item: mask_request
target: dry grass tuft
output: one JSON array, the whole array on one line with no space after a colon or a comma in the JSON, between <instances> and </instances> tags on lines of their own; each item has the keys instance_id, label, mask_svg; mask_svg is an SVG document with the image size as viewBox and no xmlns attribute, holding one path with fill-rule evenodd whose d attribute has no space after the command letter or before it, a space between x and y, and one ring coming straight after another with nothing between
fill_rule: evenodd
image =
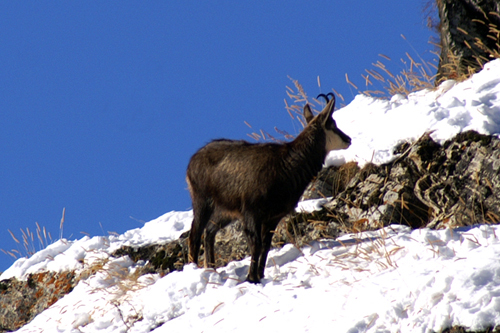
<instances>
[{"instance_id":1,"label":"dry grass tuft","mask_svg":"<svg viewBox=\"0 0 500 333\"><path fill-rule=\"evenodd\" d=\"M16 259L23 257L28 258L37 252L45 248L54 242L50 232L47 231L45 227L40 227L39 223L35 221L36 228L34 233L27 227L24 229L20 229L22 241L19 240L12 231L8 229L8 231L12 238L18 245L17 249L8 250L0 249L4 253ZM60 224L60 232L59 239L62 239L63 233L63 228L65 217L65 208L63 208L62 216ZM36 232L36 238L34 237Z\"/></svg>"},{"instance_id":2,"label":"dry grass tuft","mask_svg":"<svg viewBox=\"0 0 500 333\"><path fill-rule=\"evenodd\" d=\"M303 87L298 81L290 77L288 78L293 82L293 87L286 86L286 93L289 100L285 99L284 98L285 108L292 120L297 120L303 129L307 124L303 116L303 106L308 103L315 114L319 113L324 105L324 102L308 96ZM296 136L276 127L274 129L276 133L283 139L279 139L273 135L265 131L261 130L246 135L257 141L269 141L281 143L285 141L294 139ZM343 103L344 99L343 96L332 88L332 90ZM321 87L319 75L317 78L318 86ZM243 122L250 128L253 128L247 121Z\"/></svg>"},{"instance_id":3,"label":"dry grass tuft","mask_svg":"<svg viewBox=\"0 0 500 333\"><path fill-rule=\"evenodd\" d=\"M387 67L383 61L392 61L391 58L383 54L378 55L384 60L379 60L372 64L373 68L365 70L366 74L361 74L362 78L364 79L366 90L358 92L369 96L381 98L389 98L397 94L401 94L406 96L413 92L425 89L432 89L434 85L435 74L432 74L437 70L437 66L432 62L426 62L422 57L418 56L418 61L413 58L407 51L406 54L406 59L400 58L403 68L399 74L393 74ZM403 39L407 38L403 35L401 35Z\"/></svg>"},{"instance_id":4,"label":"dry grass tuft","mask_svg":"<svg viewBox=\"0 0 500 333\"><path fill-rule=\"evenodd\" d=\"M127 328L127 331L132 327L134 323L143 319L141 311L136 309L130 301L133 297L134 293L147 287L154 283L157 280L152 276L140 279L142 275L140 269L129 269L128 265L123 265L118 261L111 260L110 258L98 259L89 264L84 264L84 268L77 277L77 283L81 282L87 285L91 288L91 294L103 295L101 298L107 297L107 302L101 304L97 304L93 309L92 313L100 316L110 311L110 306L116 309L121 320ZM91 277L97 277L100 287L95 287Z\"/></svg>"},{"instance_id":5,"label":"dry grass tuft","mask_svg":"<svg viewBox=\"0 0 500 333\"><path fill-rule=\"evenodd\" d=\"M447 63L442 65L442 77L436 83L438 84L447 79L453 79L460 82L465 80L471 77L471 75L477 72L484 67L485 64L491 60L500 58L500 29L497 25L480 20L474 19L474 23L486 26L488 31L486 38L493 41L492 43L493 47L490 47L484 44L483 40L476 37L471 43L466 40L469 33L467 30L459 27L456 28L460 33L464 35L464 43L468 49L472 51L474 60L468 62L463 59L460 54L455 54L453 50L449 50L446 55ZM490 12L491 15L499 16L499 14L494 12ZM483 51L485 55L478 54L478 50Z\"/></svg>"},{"instance_id":6,"label":"dry grass tuft","mask_svg":"<svg viewBox=\"0 0 500 333\"><path fill-rule=\"evenodd\" d=\"M36 227L36 234L38 242L38 250L34 243L36 243L34 234L28 227L24 230L25 229L20 229L22 237L22 242L17 238L12 231L8 229L8 231L13 239L18 245L18 249L13 249L9 251L2 249L0 249L2 252L16 259L23 257L29 258L35 253L39 250L43 249L54 242L51 235L44 226L43 228L35 221Z\"/></svg>"},{"instance_id":7,"label":"dry grass tuft","mask_svg":"<svg viewBox=\"0 0 500 333\"><path fill-rule=\"evenodd\" d=\"M397 268L398 266L394 257L400 251L405 248L395 243L391 236L387 233L387 229L383 228L373 232L372 236L362 238L360 233L354 233L352 239L344 241L337 240L346 250L334 256L327 265L337 267L343 270L348 270L351 265L347 265L346 262L350 264L356 264L355 271L360 272L377 273L384 270Z\"/></svg>"}]
</instances>

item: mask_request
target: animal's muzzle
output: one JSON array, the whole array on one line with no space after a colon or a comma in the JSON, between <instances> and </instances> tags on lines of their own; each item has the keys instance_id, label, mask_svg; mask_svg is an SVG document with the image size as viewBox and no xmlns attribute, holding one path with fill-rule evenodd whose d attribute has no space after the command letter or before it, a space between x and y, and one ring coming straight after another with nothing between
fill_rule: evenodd
<instances>
[{"instance_id":1,"label":"animal's muzzle","mask_svg":"<svg viewBox=\"0 0 500 333\"><path fill-rule=\"evenodd\" d=\"M351 138L339 129L337 128L335 131L335 132L342 140L345 144L345 145L344 149L348 148L351 144Z\"/></svg>"}]
</instances>

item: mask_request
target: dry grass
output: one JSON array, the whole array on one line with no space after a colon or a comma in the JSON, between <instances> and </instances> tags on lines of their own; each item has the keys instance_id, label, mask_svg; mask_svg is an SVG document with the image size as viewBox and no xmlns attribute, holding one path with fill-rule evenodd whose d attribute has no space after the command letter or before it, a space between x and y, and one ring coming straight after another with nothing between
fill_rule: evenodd
<instances>
[{"instance_id":1,"label":"dry grass","mask_svg":"<svg viewBox=\"0 0 500 333\"><path fill-rule=\"evenodd\" d=\"M324 102L317 100L319 99L309 97L299 82L290 77L288 78L293 82L293 87L286 86L286 93L291 102L284 98L285 108L292 120L297 120L303 129L306 125L305 119L303 117L303 105L308 104L311 106L313 113L318 113L321 111L315 107L324 107ZM274 129L280 138L277 137L261 129L260 131L247 134L248 136L257 141L271 141L280 143L285 141L294 139L296 136L276 127ZM342 95L333 90L342 101L345 101ZM244 122L249 128L253 128L248 122L244 121ZM319 75L317 78L319 88L320 86L321 88Z\"/></svg>"},{"instance_id":2,"label":"dry grass","mask_svg":"<svg viewBox=\"0 0 500 333\"><path fill-rule=\"evenodd\" d=\"M47 231L45 227L40 227L39 222L35 222L36 228L34 233L27 227L24 229L20 229L22 241L19 240L12 231L8 229L8 231L12 238L18 245L17 249L8 250L0 249L4 253L12 257L16 260L21 257L29 258L38 251L42 250L54 242L50 232ZM63 208L62 216L60 224L60 228L59 239L62 239L63 233L63 229L65 218L65 208Z\"/></svg>"},{"instance_id":3,"label":"dry grass","mask_svg":"<svg viewBox=\"0 0 500 333\"><path fill-rule=\"evenodd\" d=\"M329 241L320 241L325 247L334 250L331 257L321 257L317 251L314 255L322 259L317 263L325 261L323 265L317 265L310 260L305 256L297 260L306 261L309 266L311 271L317 275L321 275L321 272L330 267L344 271L349 270L355 273L360 273L375 274L388 269L395 269L398 267L397 262L398 255L395 255L405 248L397 244L394 240L392 236L388 234L388 228L384 228L377 231L373 231L370 235L352 234L352 238L333 242ZM353 274L351 278L345 278L332 282L350 285L359 281L360 277L358 274Z\"/></svg>"},{"instance_id":4,"label":"dry grass","mask_svg":"<svg viewBox=\"0 0 500 333\"><path fill-rule=\"evenodd\" d=\"M140 279L141 275L141 271L137 269L133 270L129 269L128 265L124 265L107 257L95 260L88 264L84 263L84 268L79 274L76 279L76 283L81 282L90 288L92 294L96 294L95 299L106 299L106 302L96 302L91 312L91 316L100 317L107 313L112 309L116 309L120 319L127 328L127 332L132 327L134 323L143 319L141 311L136 309L131 302L134 293L147 287L156 282L155 278L151 277ZM93 281L92 277L96 277L97 283Z\"/></svg>"},{"instance_id":5,"label":"dry grass","mask_svg":"<svg viewBox=\"0 0 500 333\"><path fill-rule=\"evenodd\" d=\"M389 69L385 62L392 61L391 58L383 54L379 54L380 59L373 63L371 69L365 69L365 74L361 74L365 87L362 91L349 77L347 73L345 75L346 83L353 88L360 94L364 94L370 96L385 99L389 99L396 94L401 94L406 96L413 92L425 89L430 89L434 88L435 73L437 68L434 61L426 62L419 54L416 61L407 51L405 59L400 59L402 66L401 72L397 74L393 74ZM286 111L291 118L298 121L301 127L305 127L306 123L302 115L303 111L303 107L306 103L310 105L314 113L319 113L324 106L324 102L315 98L310 97L299 82L289 76L292 86L286 86L286 92L287 96L284 100ZM255 131L247 135L257 141L269 141L280 142L293 139L295 136L275 127L276 136L262 130ZM341 107L345 106L345 100L342 94L332 88L337 98L337 102ZM317 81L319 90L321 91L321 83L319 75ZM250 128L253 127L245 120L245 124ZM434 54L438 57L437 52L431 52ZM405 35L401 35L403 39L406 39Z\"/></svg>"},{"instance_id":6,"label":"dry grass","mask_svg":"<svg viewBox=\"0 0 500 333\"><path fill-rule=\"evenodd\" d=\"M288 78L294 83L292 87L286 85L286 93L289 100L285 99L284 98L285 108L292 120L297 120L302 128L306 127L306 122L303 116L303 105L308 104L310 105L312 110L315 114L319 113L324 105L324 102L317 99L309 97L300 83L296 80L290 77ZM280 138L279 138L261 129L260 131L247 134L248 136L257 141L269 141L281 143L285 141L294 139L296 136L276 127L274 129ZM338 98L344 101L343 95L333 90ZM320 79L318 75L317 79L318 83L318 87L321 87ZM244 122L249 128L253 128L247 121Z\"/></svg>"},{"instance_id":7,"label":"dry grass","mask_svg":"<svg viewBox=\"0 0 500 333\"><path fill-rule=\"evenodd\" d=\"M448 51L447 57L448 63L441 65L441 66L446 76L438 80L437 84L441 83L447 79L451 79L458 82L462 82L466 80L472 76L476 72L476 68L472 66L468 66L464 67L461 63L461 58L453 53L452 51ZM483 66L481 64L481 69ZM470 47L470 45L467 46Z\"/></svg>"},{"instance_id":8,"label":"dry grass","mask_svg":"<svg viewBox=\"0 0 500 333\"><path fill-rule=\"evenodd\" d=\"M391 61L391 58L382 54L378 54L382 59L372 63L373 68L365 70L366 74L361 74L365 84L365 90L357 92L370 96L381 98L389 98L397 94L408 96L410 93L424 89L430 89L434 88L434 83L435 75L432 70L437 70L437 66L431 62L425 62L421 57L418 62L406 51L406 59L399 59L404 67L399 74L393 74L383 61ZM347 83L353 85L348 80Z\"/></svg>"},{"instance_id":9,"label":"dry grass","mask_svg":"<svg viewBox=\"0 0 500 333\"><path fill-rule=\"evenodd\" d=\"M117 298L125 296L129 292L134 292L142 289L154 282L153 278L145 280L141 282L139 279L142 275L140 270L129 270L128 266L123 266L118 263L112 261L107 257L95 261L83 269L78 276L78 280L85 280L97 274L102 274L101 278L103 282L105 282L106 287L101 289L107 293L112 293Z\"/></svg>"},{"instance_id":10,"label":"dry grass","mask_svg":"<svg viewBox=\"0 0 500 333\"><path fill-rule=\"evenodd\" d=\"M9 251L2 249L0 249L2 252L13 257L14 259L18 259L20 257L24 257L29 258L39 250L43 249L54 242L53 241L51 234L47 231L45 227L41 228L37 221L35 222L36 226L36 238L38 241L38 250L37 249L34 233L27 227L26 229L20 229L22 238L22 242L16 237L12 231L8 229L8 231L13 239L18 245L18 249L13 249Z\"/></svg>"},{"instance_id":11,"label":"dry grass","mask_svg":"<svg viewBox=\"0 0 500 333\"><path fill-rule=\"evenodd\" d=\"M443 65L444 71L446 74L446 78L440 80L442 81L447 78L449 79L453 79L460 82L470 78L470 76L478 71L478 68L482 69L486 63L494 59L500 58L500 28L494 24L488 24L484 21L478 20L477 19L473 22L484 25L487 25L488 31L487 38L492 40L495 42L493 48L486 46L481 39L477 38L476 37L472 45L464 39L465 46L477 55L472 56L476 63L467 64L462 60L460 56L455 54L450 50L447 55L448 63ZM465 36L470 34L464 29L458 27L457 30ZM478 49L484 52L486 56L481 55L474 51L474 49ZM489 14L500 16L498 13L490 12Z\"/></svg>"}]
</instances>

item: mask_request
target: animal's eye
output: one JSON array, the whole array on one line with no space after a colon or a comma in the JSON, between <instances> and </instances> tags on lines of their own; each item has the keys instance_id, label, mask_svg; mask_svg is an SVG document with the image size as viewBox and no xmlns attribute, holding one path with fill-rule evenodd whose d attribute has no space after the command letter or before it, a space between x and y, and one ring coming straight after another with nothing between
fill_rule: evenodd
<instances>
[{"instance_id":1,"label":"animal's eye","mask_svg":"<svg viewBox=\"0 0 500 333\"><path fill-rule=\"evenodd\" d=\"M336 123L334 119L332 119L330 123L329 121L329 129L333 129L337 128Z\"/></svg>"}]
</instances>

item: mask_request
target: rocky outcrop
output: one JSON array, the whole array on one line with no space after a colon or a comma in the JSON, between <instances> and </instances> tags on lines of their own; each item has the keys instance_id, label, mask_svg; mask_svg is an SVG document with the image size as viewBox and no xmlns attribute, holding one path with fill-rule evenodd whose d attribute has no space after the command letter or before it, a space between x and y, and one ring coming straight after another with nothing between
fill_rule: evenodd
<instances>
[{"instance_id":1,"label":"rocky outcrop","mask_svg":"<svg viewBox=\"0 0 500 333\"><path fill-rule=\"evenodd\" d=\"M405 224L414 228L425 227L436 228L455 227L480 223L500 223L500 146L500 141L497 137L482 135L472 131L462 133L441 145L437 143L427 134L421 137L417 142L401 144L395 151L400 155L393 161L383 165L367 165L352 177L344 190L336 195L333 200L325 205L325 210L331 212L331 223L337 224L340 229L347 232L375 229L393 223Z\"/></svg>"},{"instance_id":2,"label":"rocky outcrop","mask_svg":"<svg viewBox=\"0 0 500 333\"><path fill-rule=\"evenodd\" d=\"M187 261L188 251L188 238L189 232L184 233L176 240L163 245L155 244L144 247L137 247L125 246L114 252L111 256L116 257L128 256L136 263L143 262L138 269L140 270L140 275L153 273L157 273L163 276L171 272L182 270L183 266Z\"/></svg>"},{"instance_id":3,"label":"rocky outcrop","mask_svg":"<svg viewBox=\"0 0 500 333\"><path fill-rule=\"evenodd\" d=\"M469 74L479 71L485 63L491 60L491 56L499 53L500 7L500 3L496 0L436 0L440 22L439 28L440 36L441 52L437 75L436 84L448 79L456 79L464 74Z\"/></svg>"},{"instance_id":4,"label":"rocky outcrop","mask_svg":"<svg viewBox=\"0 0 500 333\"><path fill-rule=\"evenodd\" d=\"M53 304L63 296L71 291L76 284L74 272L59 273L51 272L43 272L29 275L26 281L20 281L14 278L6 280L0 281L0 332L8 332L16 330L21 327L32 319L39 313Z\"/></svg>"}]
</instances>

